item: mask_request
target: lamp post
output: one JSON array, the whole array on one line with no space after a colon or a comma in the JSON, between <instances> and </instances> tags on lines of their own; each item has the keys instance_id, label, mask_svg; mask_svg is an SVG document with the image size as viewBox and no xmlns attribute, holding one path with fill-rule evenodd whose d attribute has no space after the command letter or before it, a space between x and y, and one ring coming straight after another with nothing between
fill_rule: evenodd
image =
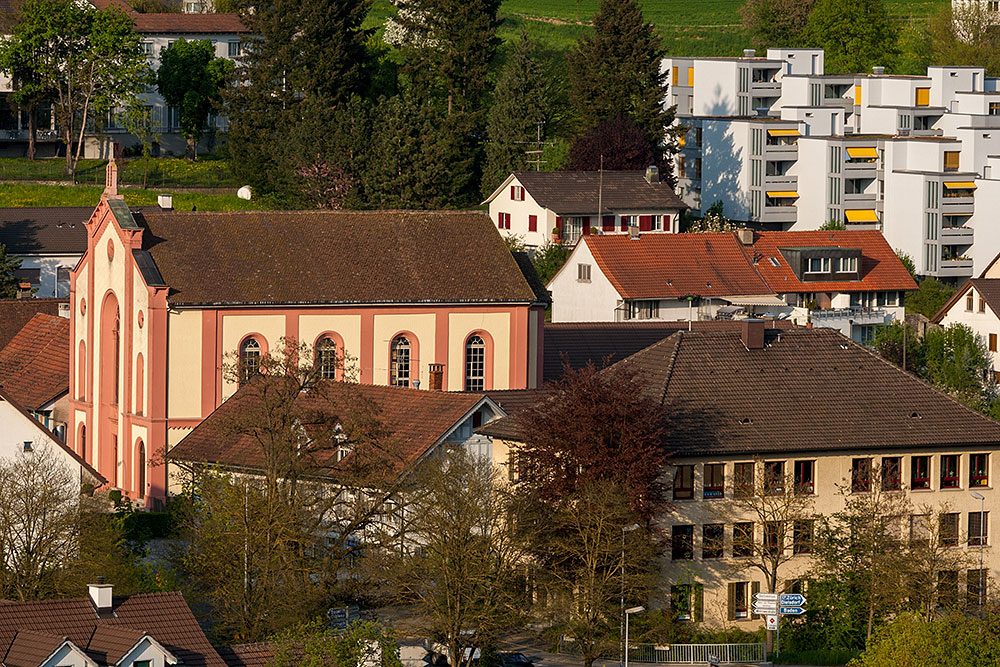
<instances>
[{"instance_id":1,"label":"lamp post","mask_svg":"<svg viewBox=\"0 0 1000 667\"><path fill-rule=\"evenodd\" d=\"M625 640L624 663L624 667L628 667L628 651L629 621L629 617L633 614L639 613L645 610L643 606L637 606L625 610Z\"/></svg>"},{"instance_id":2,"label":"lamp post","mask_svg":"<svg viewBox=\"0 0 1000 667\"><path fill-rule=\"evenodd\" d=\"M985 524L984 503L985 497L977 491L973 491L971 495L974 499L979 500L981 505L980 516L979 554L979 590L978 603L981 611L983 603L984 581L983 558L983 554L985 531Z\"/></svg>"},{"instance_id":3,"label":"lamp post","mask_svg":"<svg viewBox=\"0 0 1000 667\"><path fill-rule=\"evenodd\" d=\"M634 523L630 525L622 527L621 540L621 566L620 571L621 575L620 618L620 638L624 638L624 632L626 611L624 606L625 584L625 534L637 530L640 526ZM620 643L620 648L623 656L625 645L622 640ZM621 657L619 663L623 664Z\"/></svg>"}]
</instances>

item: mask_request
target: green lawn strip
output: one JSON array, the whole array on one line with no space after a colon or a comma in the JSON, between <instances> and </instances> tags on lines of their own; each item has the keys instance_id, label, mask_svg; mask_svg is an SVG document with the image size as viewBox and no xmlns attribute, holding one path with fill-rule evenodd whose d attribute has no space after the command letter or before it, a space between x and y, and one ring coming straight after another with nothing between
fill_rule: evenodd
<instances>
[{"instance_id":1,"label":"green lawn strip","mask_svg":"<svg viewBox=\"0 0 1000 667\"><path fill-rule=\"evenodd\" d=\"M64 186L2 183L0 187L0 207L55 206L97 206L103 188L98 186ZM267 201L259 200L245 201L232 194L177 193L173 195L173 205L176 210L187 211L195 207L199 210L214 211L239 210L258 210L271 208ZM126 202L134 206L156 206L157 196L161 190L122 189Z\"/></svg>"},{"instance_id":2,"label":"green lawn strip","mask_svg":"<svg viewBox=\"0 0 1000 667\"><path fill-rule=\"evenodd\" d=\"M151 158L148 165L147 184L154 187L239 187L226 162L221 160L201 160L193 162L174 158ZM0 180L66 181L63 171L65 163L62 158L51 158L32 160L21 158L0 158ZM76 182L104 185L106 160L86 159L78 163ZM141 184L146 167L145 161L139 158L123 160L119 165L119 179L121 183Z\"/></svg>"}]
</instances>

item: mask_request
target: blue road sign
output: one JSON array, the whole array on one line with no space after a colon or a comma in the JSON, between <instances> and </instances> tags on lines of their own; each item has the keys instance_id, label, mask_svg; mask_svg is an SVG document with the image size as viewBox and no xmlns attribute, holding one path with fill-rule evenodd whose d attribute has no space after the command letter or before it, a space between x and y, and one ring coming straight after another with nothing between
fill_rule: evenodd
<instances>
[{"instance_id":1,"label":"blue road sign","mask_svg":"<svg viewBox=\"0 0 1000 667\"><path fill-rule=\"evenodd\" d=\"M805 597L800 594L780 594L780 605L801 606L805 604Z\"/></svg>"},{"instance_id":2,"label":"blue road sign","mask_svg":"<svg viewBox=\"0 0 1000 667\"><path fill-rule=\"evenodd\" d=\"M805 609L801 607L797 606L780 606L780 615L799 615L804 613Z\"/></svg>"}]
</instances>

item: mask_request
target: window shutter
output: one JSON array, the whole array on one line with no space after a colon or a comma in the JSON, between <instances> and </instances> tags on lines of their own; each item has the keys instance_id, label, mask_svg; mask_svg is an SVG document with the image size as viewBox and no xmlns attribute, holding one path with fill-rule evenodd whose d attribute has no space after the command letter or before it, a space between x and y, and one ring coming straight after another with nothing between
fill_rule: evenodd
<instances>
[{"instance_id":1,"label":"window shutter","mask_svg":"<svg viewBox=\"0 0 1000 667\"><path fill-rule=\"evenodd\" d=\"M561 230L562 230L563 226L563 222L562 217L558 216L557 216L555 220L555 225L556 229Z\"/></svg>"},{"instance_id":2,"label":"window shutter","mask_svg":"<svg viewBox=\"0 0 1000 667\"><path fill-rule=\"evenodd\" d=\"M582 219L582 236L586 236L590 234L590 217L585 215Z\"/></svg>"},{"instance_id":3,"label":"window shutter","mask_svg":"<svg viewBox=\"0 0 1000 667\"><path fill-rule=\"evenodd\" d=\"M652 216L639 216L639 231L652 231Z\"/></svg>"},{"instance_id":4,"label":"window shutter","mask_svg":"<svg viewBox=\"0 0 1000 667\"><path fill-rule=\"evenodd\" d=\"M704 586L700 583L694 584L693 601L692 605L693 609L692 618L694 622L699 622L703 621L703 598Z\"/></svg>"},{"instance_id":5,"label":"window shutter","mask_svg":"<svg viewBox=\"0 0 1000 667\"><path fill-rule=\"evenodd\" d=\"M511 184L510 189L510 197L511 201L516 199L515 190L515 186Z\"/></svg>"},{"instance_id":6,"label":"window shutter","mask_svg":"<svg viewBox=\"0 0 1000 667\"><path fill-rule=\"evenodd\" d=\"M511 229L511 214L507 213L505 219L505 229Z\"/></svg>"},{"instance_id":7,"label":"window shutter","mask_svg":"<svg viewBox=\"0 0 1000 667\"><path fill-rule=\"evenodd\" d=\"M537 215L528 215L528 232L537 232Z\"/></svg>"},{"instance_id":8,"label":"window shutter","mask_svg":"<svg viewBox=\"0 0 1000 667\"><path fill-rule=\"evenodd\" d=\"M602 227L603 231L614 231L615 227L615 219L613 215L608 216L602 216Z\"/></svg>"},{"instance_id":9,"label":"window shutter","mask_svg":"<svg viewBox=\"0 0 1000 667\"><path fill-rule=\"evenodd\" d=\"M503 229L504 227L504 220L505 214L501 212L502 213L498 213L498 220L497 224L499 229Z\"/></svg>"},{"instance_id":10,"label":"window shutter","mask_svg":"<svg viewBox=\"0 0 1000 667\"><path fill-rule=\"evenodd\" d=\"M751 583L751 593L750 600L748 600L748 604L752 607L753 601L753 596L760 592L760 582L755 581ZM760 616L756 614L752 614L752 608L751 611L751 618L759 620Z\"/></svg>"},{"instance_id":11,"label":"window shutter","mask_svg":"<svg viewBox=\"0 0 1000 667\"><path fill-rule=\"evenodd\" d=\"M736 620L736 586L739 584L732 583L728 583L728 612L727 616L728 620Z\"/></svg>"},{"instance_id":12,"label":"window shutter","mask_svg":"<svg viewBox=\"0 0 1000 667\"><path fill-rule=\"evenodd\" d=\"M621 231L628 231L628 225L627 216L623 215L621 216L620 227Z\"/></svg>"}]
</instances>

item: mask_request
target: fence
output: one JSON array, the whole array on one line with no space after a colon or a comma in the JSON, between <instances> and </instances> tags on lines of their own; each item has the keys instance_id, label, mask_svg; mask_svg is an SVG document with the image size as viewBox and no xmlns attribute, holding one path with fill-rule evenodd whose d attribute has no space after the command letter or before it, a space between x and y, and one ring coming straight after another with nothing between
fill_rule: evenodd
<instances>
[{"instance_id":1,"label":"fence","mask_svg":"<svg viewBox=\"0 0 1000 667\"><path fill-rule=\"evenodd\" d=\"M765 647L763 643L733 643L731 644L672 644L668 645L636 644L629 647L628 653L629 663L688 664L708 664L710 660L721 663L761 663L765 661ZM559 646L559 653L580 653L575 642L568 640L561 640ZM616 650L613 655L600 656L602 660L617 661L619 657Z\"/></svg>"}]
</instances>

